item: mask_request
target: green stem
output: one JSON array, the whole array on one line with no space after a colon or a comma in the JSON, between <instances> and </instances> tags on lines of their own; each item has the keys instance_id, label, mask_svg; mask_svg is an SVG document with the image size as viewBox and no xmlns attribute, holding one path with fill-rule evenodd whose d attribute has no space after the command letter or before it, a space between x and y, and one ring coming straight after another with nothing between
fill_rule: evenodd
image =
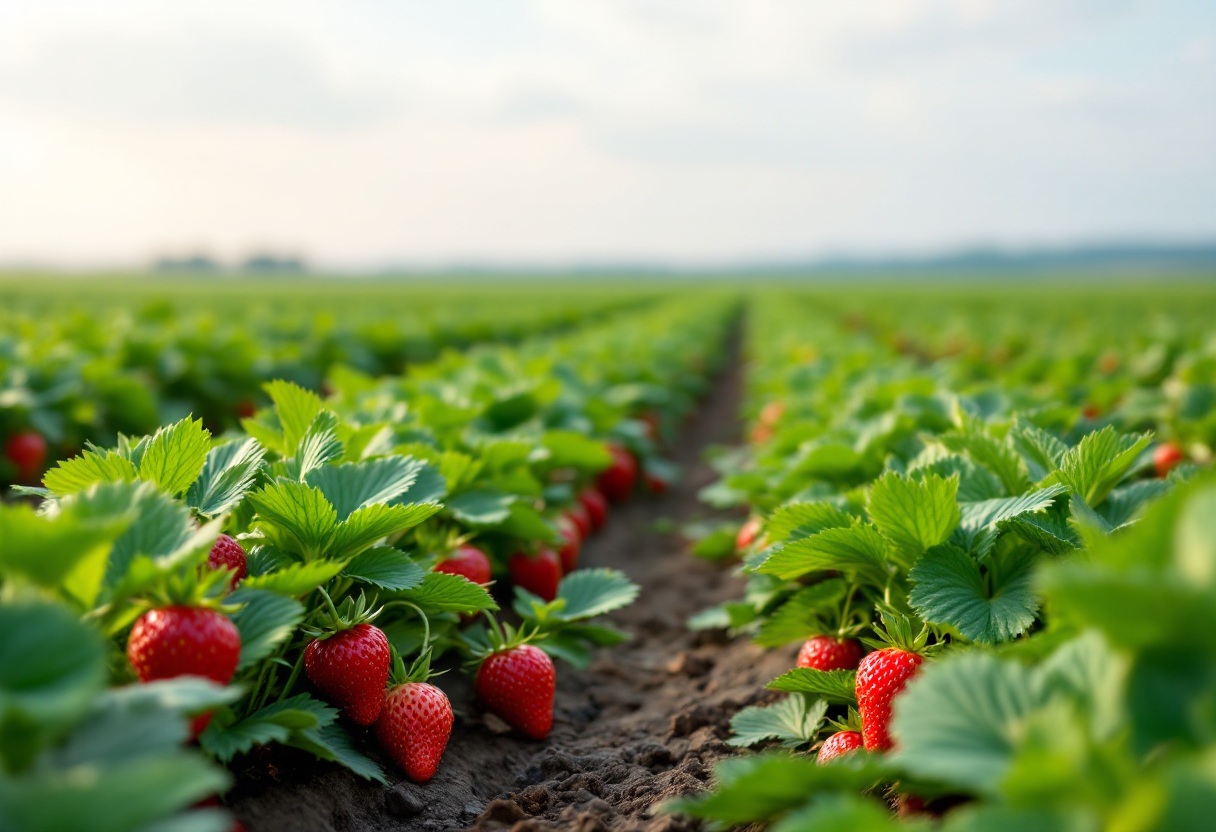
<instances>
[{"instance_id":1,"label":"green stem","mask_svg":"<svg viewBox=\"0 0 1216 832\"><path fill-rule=\"evenodd\" d=\"M301 649L300 654L284 687L277 701L282 702L293 688L298 678L300 672L303 666L305 649Z\"/></svg>"},{"instance_id":2,"label":"green stem","mask_svg":"<svg viewBox=\"0 0 1216 832\"><path fill-rule=\"evenodd\" d=\"M401 600L397 600L384 605L381 609L386 610L395 606L404 606L413 609L420 617L424 626L424 636L421 648L424 652L429 645L430 639L430 632L429 621L422 609L412 602Z\"/></svg>"},{"instance_id":3,"label":"green stem","mask_svg":"<svg viewBox=\"0 0 1216 832\"><path fill-rule=\"evenodd\" d=\"M323 587L318 587L318 590L322 595L326 605L332 617L335 626L340 626L341 622L341 618L330 596Z\"/></svg>"},{"instance_id":4,"label":"green stem","mask_svg":"<svg viewBox=\"0 0 1216 832\"><path fill-rule=\"evenodd\" d=\"M841 632L847 628L848 624L850 610L853 596L857 589L857 584L854 583L849 586L843 608L839 624L839 631Z\"/></svg>"}]
</instances>

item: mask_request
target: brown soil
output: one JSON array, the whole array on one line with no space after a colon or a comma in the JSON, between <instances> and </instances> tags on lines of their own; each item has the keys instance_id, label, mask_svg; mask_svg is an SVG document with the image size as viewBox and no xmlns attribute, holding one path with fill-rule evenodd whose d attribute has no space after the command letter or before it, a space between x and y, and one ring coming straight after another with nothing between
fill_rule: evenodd
<instances>
[{"instance_id":1,"label":"brown soil","mask_svg":"<svg viewBox=\"0 0 1216 832\"><path fill-rule=\"evenodd\" d=\"M553 732L543 743L520 739L479 710L466 677L449 673L438 680L457 709L457 722L438 774L425 786L403 780L388 788L365 781L336 766L322 765L275 750L256 764L260 777L242 778L230 801L250 832L369 832L373 830L452 830L472 828L481 832L538 832L551 829L676 831L694 826L685 818L651 813L666 798L705 789L715 760L733 752L724 743L730 718L739 708L768 699L762 684L793 665L793 648L765 652L742 641L728 642L721 634L688 632L689 615L740 593L740 582L730 566L716 566L688 555L678 534L655 531L656 520L666 518L678 525L707 512L695 494L715 477L699 456L706 444L734 442L738 437L739 368L736 364L722 379L698 418L670 452L684 469L684 480L666 495L613 508L606 530L584 547L583 565L619 567L643 588L637 604L611 617L634 637L630 642L602 652L586 672L559 664Z\"/></svg>"}]
</instances>

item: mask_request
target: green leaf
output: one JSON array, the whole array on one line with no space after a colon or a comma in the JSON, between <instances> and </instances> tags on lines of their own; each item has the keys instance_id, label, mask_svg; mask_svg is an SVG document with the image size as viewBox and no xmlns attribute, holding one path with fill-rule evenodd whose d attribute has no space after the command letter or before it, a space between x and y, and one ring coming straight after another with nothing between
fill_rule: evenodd
<instances>
[{"instance_id":1,"label":"green leaf","mask_svg":"<svg viewBox=\"0 0 1216 832\"><path fill-rule=\"evenodd\" d=\"M211 517L229 510L239 502L252 487L261 468L265 451L255 439L250 438L242 441L229 442L211 449L207 454L201 475L191 485L186 496L186 503L203 515Z\"/></svg>"},{"instance_id":2,"label":"green leaf","mask_svg":"<svg viewBox=\"0 0 1216 832\"><path fill-rule=\"evenodd\" d=\"M897 820L883 803L871 797L854 794L829 794L815 797L808 807L794 811L771 827L772 832L803 832L810 829L819 832L908 832L915 829L924 832L937 828L929 825L927 821L909 821ZM1009 830L986 829L985 832L1009 832ZM1035 829L1035 832L1049 832Z\"/></svg>"},{"instance_id":3,"label":"green leaf","mask_svg":"<svg viewBox=\"0 0 1216 832\"><path fill-rule=\"evenodd\" d=\"M438 512L441 506L434 503L425 504L393 505L376 504L357 510L337 526L334 533L331 551L345 558L354 557L386 536L413 528Z\"/></svg>"},{"instance_id":4,"label":"green leaf","mask_svg":"<svg viewBox=\"0 0 1216 832\"><path fill-rule=\"evenodd\" d=\"M1068 446L1051 434L1034 425L1019 418L1010 432L1010 438L1014 448L1023 459L1033 480L1038 482L1058 470L1068 450Z\"/></svg>"},{"instance_id":5,"label":"green leaf","mask_svg":"<svg viewBox=\"0 0 1216 832\"><path fill-rule=\"evenodd\" d=\"M766 647L776 647L823 633L826 629L820 615L821 610L834 608L843 597L846 590L846 582L840 578L831 578L801 589L770 614L762 623L759 631L753 640L756 644Z\"/></svg>"},{"instance_id":6,"label":"green leaf","mask_svg":"<svg viewBox=\"0 0 1216 832\"><path fill-rule=\"evenodd\" d=\"M493 489L480 489L463 493L448 500L446 510L457 520L475 527L483 527L497 525L507 520L511 513L511 507L516 498L512 495Z\"/></svg>"},{"instance_id":7,"label":"green leaf","mask_svg":"<svg viewBox=\"0 0 1216 832\"><path fill-rule=\"evenodd\" d=\"M821 502L804 502L784 505L777 509L767 520L764 528L770 543L774 543L811 536L827 529L850 526L854 521L852 517L829 503Z\"/></svg>"},{"instance_id":8,"label":"green leaf","mask_svg":"<svg viewBox=\"0 0 1216 832\"><path fill-rule=\"evenodd\" d=\"M1015 662L1005 662L983 653L969 653L928 664L895 701L892 732L897 748L895 761L916 777L944 781L964 790L995 794L1011 764L1023 720L1045 701L1041 686L1034 683L1032 671Z\"/></svg>"},{"instance_id":9,"label":"green leaf","mask_svg":"<svg viewBox=\"0 0 1216 832\"><path fill-rule=\"evenodd\" d=\"M1027 490L1031 484L1024 461L1011 444L996 439L975 428L962 431L955 431L940 435L937 440L947 449L958 452L965 452L976 462L990 470L999 477L1007 494L1020 494Z\"/></svg>"},{"instance_id":10,"label":"green leaf","mask_svg":"<svg viewBox=\"0 0 1216 832\"><path fill-rule=\"evenodd\" d=\"M9 770L19 770L32 759L44 731L50 733L71 723L85 712L106 681L107 675L105 647L96 631L81 623L65 607L38 601L17 601L0 604L0 675L0 735L6 739L0 746L0 758Z\"/></svg>"},{"instance_id":11,"label":"green leaf","mask_svg":"<svg viewBox=\"0 0 1216 832\"><path fill-rule=\"evenodd\" d=\"M262 386L274 403L277 415L283 431L285 455L294 454L304 436L316 417L324 408L323 402L317 394L306 390L289 381L275 380Z\"/></svg>"},{"instance_id":12,"label":"green leaf","mask_svg":"<svg viewBox=\"0 0 1216 832\"><path fill-rule=\"evenodd\" d=\"M343 574L356 580L390 590L400 590L411 589L420 585L425 577L426 572L401 551L391 547L375 547L364 552L352 560L343 571Z\"/></svg>"},{"instance_id":13,"label":"green leaf","mask_svg":"<svg viewBox=\"0 0 1216 832\"><path fill-rule=\"evenodd\" d=\"M932 473L919 481L914 481L895 472L888 472L875 482L870 492L867 507L871 519L891 545L904 565L909 565L926 550L945 541L959 524L961 515L957 501L958 479L953 477L946 479Z\"/></svg>"},{"instance_id":14,"label":"green leaf","mask_svg":"<svg viewBox=\"0 0 1216 832\"><path fill-rule=\"evenodd\" d=\"M1128 473L1138 457L1151 440L1151 434L1121 435L1110 425L1101 430L1085 435L1079 444L1066 453L1058 470L1052 477L1067 486L1090 506L1098 506Z\"/></svg>"},{"instance_id":15,"label":"green leaf","mask_svg":"<svg viewBox=\"0 0 1216 832\"><path fill-rule=\"evenodd\" d=\"M388 781L379 765L374 761L355 749L349 735L341 725L333 723L319 728L296 732L288 739L287 744L310 752L319 757L339 763L361 777L386 785Z\"/></svg>"},{"instance_id":16,"label":"green leaf","mask_svg":"<svg viewBox=\"0 0 1216 832\"><path fill-rule=\"evenodd\" d=\"M1041 513L1024 514L999 523L1000 529L1015 532L1023 538L1052 554L1064 554L1080 546L1081 540L1069 524L1066 510L1058 506Z\"/></svg>"},{"instance_id":17,"label":"green leaf","mask_svg":"<svg viewBox=\"0 0 1216 832\"><path fill-rule=\"evenodd\" d=\"M170 426L159 429L149 440L139 463L139 478L155 483L162 491L174 496L180 495L198 478L204 466L210 444L210 433L203 428L202 421L186 418Z\"/></svg>"},{"instance_id":18,"label":"green leaf","mask_svg":"<svg viewBox=\"0 0 1216 832\"><path fill-rule=\"evenodd\" d=\"M887 576L886 541L874 526L854 522L852 526L827 529L810 537L790 542L780 548L774 547L773 553L757 570L762 573L775 575L785 580L790 580L815 571L837 570L854 575L859 579L877 585L884 585Z\"/></svg>"},{"instance_id":19,"label":"green leaf","mask_svg":"<svg viewBox=\"0 0 1216 832\"><path fill-rule=\"evenodd\" d=\"M214 724L208 727L199 738L200 745L222 762L228 762L238 754L246 753L255 746L275 742L287 742L293 734L315 730L332 723L338 717L338 711L306 694L300 694L269 705L226 727Z\"/></svg>"},{"instance_id":20,"label":"green leaf","mask_svg":"<svg viewBox=\"0 0 1216 832\"><path fill-rule=\"evenodd\" d=\"M241 589L262 590L284 596L301 596L323 585L342 572L349 565L349 560L318 560L302 563L298 562L277 570L256 576L247 577L242 583Z\"/></svg>"},{"instance_id":21,"label":"green leaf","mask_svg":"<svg viewBox=\"0 0 1216 832\"><path fill-rule=\"evenodd\" d=\"M497 610L498 607L484 587L470 581L462 576L444 573L429 572L419 587L391 594L394 599L410 601L427 610L473 613L483 610Z\"/></svg>"},{"instance_id":22,"label":"green leaf","mask_svg":"<svg viewBox=\"0 0 1216 832\"><path fill-rule=\"evenodd\" d=\"M810 694L820 696L832 704L856 706L855 680L856 672L852 670L843 670L823 671L807 668L794 668L765 685L770 689L791 692Z\"/></svg>"},{"instance_id":23,"label":"green leaf","mask_svg":"<svg viewBox=\"0 0 1216 832\"><path fill-rule=\"evenodd\" d=\"M339 521L346 520L354 511L381 503L388 503L407 492L414 483L424 463L410 458L390 456L365 462L328 465L310 471L304 478L306 483L319 488L334 508Z\"/></svg>"},{"instance_id":24,"label":"green leaf","mask_svg":"<svg viewBox=\"0 0 1216 832\"><path fill-rule=\"evenodd\" d=\"M343 457L345 453L344 446L337 436L339 421L336 415L329 411L323 411L318 413L300 441L293 455L281 464L287 478L302 482L309 473Z\"/></svg>"},{"instance_id":25,"label":"green leaf","mask_svg":"<svg viewBox=\"0 0 1216 832\"><path fill-rule=\"evenodd\" d=\"M609 466L613 460L603 444L577 432L561 430L554 430L543 433L539 444L549 452L548 465L555 468L572 467L587 471L599 471Z\"/></svg>"},{"instance_id":26,"label":"green leaf","mask_svg":"<svg viewBox=\"0 0 1216 832\"><path fill-rule=\"evenodd\" d=\"M1011 519L1026 514L1041 512L1051 507L1059 495L1066 493L1067 488L1059 484L1055 484L1038 491L1033 491L1019 496L994 499L976 503L964 503L960 505L961 514L960 531L967 537L973 539L984 529L995 529L998 525Z\"/></svg>"},{"instance_id":27,"label":"green leaf","mask_svg":"<svg viewBox=\"0 0 1216 832\"><path fill-rule=\"evenodd\" d=\"M629 605L636 599L641 588L629 580L625 574L617 570L598 568L576 570L562 579L558 587L557 598L566 602L559 614L563 621L573 621L592 618Z\"/></svg>"},{"instance_id":28,"label":"green leaf","mask_svg":"<svg viewBox=\"0 0 1216 832\"><path fill-rule=\"evenodd\" d=\"M717 560L732 556L736 553L736 544L738 529L736 524L725 525L713 529L696 541L690 551L695 556L712 560Z\"/></svg>"},{"instance_id":29,"label":"green leaf","mask_svg":"<svg viewBox=\"0 0 1216 832\"><path fill-rule=\"evenodd\" d=\"M977 502L1002 497L1006 492L1001 480L991 471L968 457L957 454L949 454L935 458L927 463L909 467L908 475L914 479L921 479L925 474L933 473L945 478L957 475L960 480L958 498L960 502Z\"/></svg>"},{"instance_id":30,"label":"green leaf","mask_svg":"<svg viewBox=\"0 0 1216 832\"><path fill-rule=\"evenodd\" d=\"M242 586L228 598L232 603L244 605L230 616L241 636L241 655L238 669L245 669L267 657L282 643L291 637L304 617L305 611L301 603L285 595L246 586Z\"/></svg>"},{"instance_id":31,"label":"green leaf","mask_svg":"<svg viewBox=\"0 0 1216 832\"><path fill-rule=\"evenodd\" d=\"M58 513L50 516L37 514L29 504L0 505L0 540L4 541L0 551L0 573L10 576L18 574L44 588L56 588L71 576L79 575L80 582L73 581L69 589L86 608L92 606L111 546L133 519L133 514L101 515L81 510L75 502L65 502Z\"/></svg>"},{"instance_id":32,"label":"green leaf","mask_svg":"<svg viewBox=\"0 0 1216 832\"><path fill-rule=\"evenodd\" d=\"M104 450L86 450L83 454L68 460L60 461L57 466L46 473L42 482L54 496L63 496L77 493L99 483L131 482L137 477L135 466L126 458L112 451Z\"/></svg>"},{"instance_id":33,"label":"green leaf","mask_svg":"<svg viewBox=\"0 0 1216 832\"><path fill-rule=\"evenodd\" d=\"M742 709L730 721L732 735L725 744L738 747L747 747L772 739L780 739L784 747L793 748L813 742L823 722L828 706L826 701L795 693L770 706L750 707Z\"/></svg>"},{"instance_id":34,"label":"green leaf","mask_svg":"<svg viewBox=\"0 0 1216 832\"><path fill-rule=\"evenodd\" d=\"M131 583L129 572L137 558L146 558L162 573L195 560L213 543L219 532L219 527L211 524L197 530L187 508L150 484L119 483L96 488L73 498L82 511L90 511L100 516L124 513L135 515L133 521L114 543L106 568L104 586L114 592L122 585L129 591L137 591L141 582Z\"/></svg>"},{"instance_id":35,"label":"green leaf","mask_svg":"<svg viewBox=\"0 0 1216 832\"><path fill-rule=\"evenodd\" d=\"M308 557L314 557L326 551L337 523L336 512L320 489L296 482L280 481L248 494L246 499L262 519L276 527L282 534L276 536L281 548L290 548Z\"/></svg>"},{"instance_id":36,"label":"green leaf","mask_svg":"<svg viewBox=\"0 0 1216 832\"><path fill-rule=\"evenodd\" d=\"M1038 602L1032 587L1033 556L1021 553L1012 564L998 575L996 571L990 572L986 581L977 562L966 552L954 545L945 544L930 548L918 561L908 577L916 583L909 596L909 602L927 623L951 625L970 640L982 643L992 643L1009 640L1026 631L1033 622L1038 609Z\"/></svg>"}]
</instances>

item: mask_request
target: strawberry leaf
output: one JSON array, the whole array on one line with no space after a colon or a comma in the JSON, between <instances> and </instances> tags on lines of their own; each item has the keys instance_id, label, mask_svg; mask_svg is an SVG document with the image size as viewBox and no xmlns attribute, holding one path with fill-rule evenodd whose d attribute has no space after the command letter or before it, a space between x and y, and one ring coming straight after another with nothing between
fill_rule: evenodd
<instances>
[{"instance_id":1,"label":"strawberry leaf","mask_svg":"<svg viewBox=\"0 0 1216 832\"><path fill-rule=\"evenodd\" d=\"M992 643L1009 640L1025 632L1034 621L1039 605L1032 586L1033 554L1020 549L1008 556L1009 562L992 563L986 579L975 559L957 546L944 544L930 548L918 561L908 577L916 583L908 600L926 622L953 626L965 637L975 642Z\"/></svg>"},{"instance_id":2,"label":"strawberry leaf","mask_svg":"<svg viewBox=\"0 0 1216 832\"><path fill-rule=\"evenodd\" d=\"M361 777L386 785L388 781L383 771L376 762L355 749L349 735L340 724L332 723L315 728L295 731L285 743L309 752L320 758L339 763Z\"/></svg>"},{"instance_id":3,"label":"strawberry leaf","mask_svg":"<svg viewBox=\"0 0 1216 832\"><path fill-rule=\"evenodd\" d=\"M483 610L497 610L498 607L484 587L470 581L462 576L445 573L430 572L426 574L421 585L411 589L392 593L390 598L410 601L428 611L445 611L471 613Z\"/></svg>"},{"instance_id":4,"label":"strawberry leaf","mask_svg":"<svg viewBox=\"0 0 1216 832\"><path fill-rule=\"evenodd\" d=\"M302 563L296 562L278 570L246 578L242 583L242 589L256 589L291 597L298 597L310 592L323 585L343 571L350 562L346 560L318 560Z\"/></svg>"},{"instance_id":5,"label":"strawberry leaf","mask_svg":"<svg viewBox=\"0 0 1216 832\"><path fill-rule=\"evenodd\" d=\"M813 742L823 722L829 703L822 699L816 699L804 694L794 693L770 706L747 707L739 711L730 721L732 736L725 741L728 746L747 747L772 739L780 740L783 747L793 748Z\"/></svg>"},{"instance_id":6,"label":"strawberry leaf","mask_svg":"<svg viewBox=\"0 0 1216 832\"><path fill-rule=\"evenodd\" d=\"M888 540L901 563L908 566L928 548L944 542L960 523L960 512L957 501L958 477L943 478L935 474L928 475L919 481L914 481L895 472L888 472L876 481L870 492L867 507L870 517L884 537Z\"/></svg>"},{"instance_id":7,"label":"strawberry leaf","mask_svg":"<svg viewBox=\"0 0 1216 832\"><path fill-rule=\"evenodd\" d=\"M473 527L486 527L503 523L511 514L511 507L516 498L512 495L493 489L478 489L461 494L448 500L445 506L447 512L457 520Z\"/></svg>"},{"instance_id":8,"label":"strawberry leaf","mask_svg":"<svg viewBox=\"0 0 1216 832\"><path fill-rule=\"evenodd\" d=\"M365 462L323 466L309 472L303 479L309 485L318 487L334 508L339 521L345 521L354 511L381 503L388 503L407 492L415 482L419 472L426 463L406 457L390 456Z\"/></svg>"},{"instance_id":9,"label":"strawberry leaf","mask_svg":"<svg viewBox=\"0 0 1216 832\"><path fill-rule=\"evenodd\" d=\"M279 481L252 492L246 498L261 518L271 526L266 531L281 549L295 551L309 558L318 556L326 550L337 524L337 514L320 489L296 482Z\"/></svg>"},{"instance_id":10,"label":"strawberry leaf","mask_svg":"<svg viewBox=\"0 0 1216 832\"><path fill-rule=\"evenodd\" d=\"M855 682L856 672L851 670L822 671L809 668L794 668L766 685L768 689L819 695L832 704L849 705L856 706Z\"/></svg>"},{"instance_id":11,"label":"strawberry leaf","mask_svg":"<svg viewBox=\"0 0 1216 832\"><path fill-rule=\"evenodd\" d=\"M1068 490L1063 485L1055 484L1043 489L1018 496L986 500L982 502L960 504L961 523L951 536L951 541L983 558L991 551L1002 524L1016 517L1044 511L1052 506L1056 498Z\"/></svg>"},{"instance_id":12,"label":"strawberry leaf","mask_svg":"<svg viewBox=\"0 0 1216 832\"><path fill-rule=\"evenodd\" d=\"M77 493L99 483L131 482L137 478L136 467L127 459L112 450L87 450L79 456L59 462L56 467L46 472L42 481L53 496L63 496Z\"/></svg>"},{"instance_id":13,"label":"strawberry leaf","mask_svg":"<svg viewBox=\"0 0 1216 832\"><path fill-rule=\"evenodd\" d=\"M854 575L859 579L879 586L885 582L888 570L886 559L886 542L875 526L854 522L851 526L830 528L809 537L787 543L782 548L776 548L757 570L762 573L775 575L785 580L790 580L812 572L834 570Z\"/></svg>"},{"instance_id":14,"label":"strawberry leaf","mask_svg":"<svg viewBox=\"0 0 1216 832\"><path fill-rule=\"evenodd\" d=\"M229 510L239 502L252 487L261 468L265 451L254 438L241 441L234 441L212 448L208 453L200 476L191 484L186 496L186 504L204 516L211 517Z\"/></svg>"},{"instance_id":15,"label":"strawberry leaf","mask_svg":"<svg viewBox=\"0 0 1216 832\"><path fill-rule=\"evenodd\" d=\"M821 502L805 502L788 504L777 509L767 520L764 527L765 533L771 543L808 537L830 528L842 528L852 525L854 518L829 503Z\"/></svg>"},{"instance_id":16,"label":"strawberry leaf","mask_svg":"<svg viewBox=\"0 0 1216 832\"><path fill-rule=\"evenodd\" d=\"M238 754L247 752L255 746L275 742L286 742L296 733L314 730L332 723L339 712L306 694L301 694L269 705L232 724L221 726L218 716L199 737L199 745L222 762L228 762Z\"/></svg>"},{"instance_id":17,"label":"strawberry leaf","mask_svg":"<svg viewBox=\"0 0 1216 832\"><path fill-rule=\"evenodd\" d=\"M436 503L396 505L375 504L357 510L335 528L330 551L346 558L355 556L386 536L413 528L435 514L442 506Z\"/></svg>"},{"instance_id":18,"label":"strawberry leaf","mask_svg":"<svg viewBox=\"0 0 1216 832\"><path fill-rule=\"evenodd\" d=\"M813 635L823 633L826 629L819 613L824 609L835 607L846 591L846 582L840 578L832 578L801 589L782 604L765 619L753 641L760 646L774 647L805 639Z\"/></svg>"},{"instance_id":19,"label":"strawberry leaf","mask_svg":"<svg viewBox=\"0 0 1216 832\"><path fill-rule=\"evenodd\" d=\"M351 561L343 571L343 574L356 580L390 590L403 590L415 588L423 582L426 572L401 551L392 547L376 547L362 553Z\"/></svg>"},{"instance_id":20,"label":"strawberry leaf","mask_svg":"<svg viewBox=\"0 0 1216 832\"><path fill-rule=\"evenodd\" d=\"M274 403L277 416L282 429L283 440L282 451L284 456L294 454L314 420L324 407L322 400L315 393L308 391L289 381L276 380L262 386Z\"/></svg>"},{"instance_id":21,"label":"strawberry leaf","mask_svg":"<svg viewBox=\"0 0 1216 832\"><path fill-rule=\"evenodd\" d=\"M228 598L231 602L244 605L230 616L241 636L241 651L238 669L248 668L270 655L278 645L290 638L303 618L305 611L301 603L285 595L246 586L242 586Z\"/></svg>"},{"instance_id":22,"label":"strawberry leaf","mask_svg":"<svg viewBox=\"0 0 1216 832\"><path fill-rule=\"evenodd\" d=\"M1128 475L1141 453L1151 441L1152 434L1120 434L1111 426L1086 435L1079 444L1067 451L1061 461L1059 469L1049 479L1063 483L1092 507L1099 505L1115 487Z\"/></svg>"},{"instance_id":23,"label":"strawberry leaf","mask_svg":"<svg viewBox=\"0 0 1216 832\"><path fill-rule=\"evenodd\" d=\"M139 475L141 479L154 483L163 491L173 496L181 494L198 478L205 464L210 444L210 434L202 427L202 421L186 418L173 425L159 429L148 442L142 454L139 464Z\"/></svg>"},{"instance_id":24,"label":"strawberry leaf","mask_svg":"<svg viewBox=\"0 0 1216 832\"><path fill-rule=\"evenodd\" d=\"M589 619L629 605L636 599L641 588L629 580L625 574L617 570L599 568L576 570L562 579L558 585L557 598L566 604L557 614L562 621L569 622Z\"/></svg>"}]
</instances>

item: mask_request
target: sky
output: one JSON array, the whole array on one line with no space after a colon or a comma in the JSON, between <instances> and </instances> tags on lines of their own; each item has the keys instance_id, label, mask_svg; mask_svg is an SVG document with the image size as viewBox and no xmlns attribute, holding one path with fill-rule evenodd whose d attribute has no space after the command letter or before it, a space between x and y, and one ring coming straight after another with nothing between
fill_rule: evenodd
<instances>
[{"instance_id":1,"label":"sky","mask_svg":"<svg viewBox=\"0 0 1216 832\"><path fill-rule=\"evenodd\" d=\"M1120 241L1209 241L1216 238L1216 4L1206 0L577 0L109 1L0 0L0 262L112 267L198 251L229 259L264 250L296 254L333 268L374 269L385 265L663 263L689 265L797 261L841 254L913 255L978 245L1033 247Z\"/></svg>"}]
</instances>

